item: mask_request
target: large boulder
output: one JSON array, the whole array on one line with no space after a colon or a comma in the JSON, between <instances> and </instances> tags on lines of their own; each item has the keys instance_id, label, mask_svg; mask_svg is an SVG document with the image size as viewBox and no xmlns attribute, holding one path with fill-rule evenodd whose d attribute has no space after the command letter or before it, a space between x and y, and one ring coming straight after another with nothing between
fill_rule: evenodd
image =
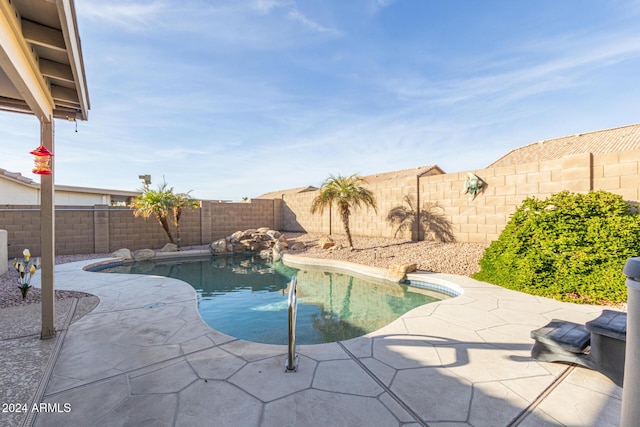
<instances>
[{"instance_id":1,"label":"large boulder","mask_svg":"<svg viewBox=\"0 0 640 427\"><path fill-rule=\"evenodd\" d=\"M244 230L243 234L244 232L245 237L249 237L253 234L258 232L258 230L256 229L246 229L248 230Z\"/></svg>"},{"instance_id":2,"label":"large boulder","mask_svg":"<svg viewBox=\"0 0 640 427\"><path fill-rule=\"evenodd\" d=\"M269 242L262 241L258 241L256 242L252 241L248 241L247 244L248 250L252 252L259 252L263 250L267 249L271 246L267 243Z\"/></svg>"},{"instance_id":3,"label":"large boulder","mask_svg":"<svg viewBox=\"0 0 640 427\"><path fill-rule=\"evenodd\" d=\"M112 253L112 256L116 258L121 258L125 260L131 260L133 259L132 254L130 250L126 248L122 248L122 249L117 250Z\"/></svg>"},{"instance_id":4,"label":"large boulder","mask_svg":"<svg viewBox=\"0 0 640 427\"><path fill-rule=\"evenodd\" d=\"M218 254L227 252L227 239L223 238L213 242L209 245L210 252L214 254Z\"/></svg>"},{"instance_id":5,"label":"large boulder","mask_svg":"<svg viewBox=\"0 0 640 427\"><path fill-rule=\"evenodd\" d=\"M239 252L245 252L249 250L248 246L240 242L236 242L238 243L233 243L228 246L228 249L232 252L238 253Z\"/></svg>"},{"instance_id":6,"label":"large boulder","mask_svg":"<svg viewBox=\"0 0 640 427\"><path fill-rule=\"evenodd\" d=\"M304 242L295 242L291 247L290 249L294 251L296 251L301 250L306 248L306 246Z\"/></svg>"},{"instance_id":7,"label":"large boulder","mask_svg":"<svg viewBox=\"0 0 640 427\"><path fill-rule=\"evenodd\" d=\"M265 259L270 259L273 257L273 253L272 249L266 249L259 252L259 254L260 258Z\"/></svg>"},{"instance_id":8,"label":"large boulder","mask_svg":"<svg viewBox=\"0 0 640 427\"><path fill-rule=\"evenodd\" d=\"M274 249L280 252L288 248L289 244L286 242L279 241L275 243L273 247Z\"/></svg>"},{"instance_id":9,"label":"large boulder","mask_svg":"<svg viewBox=\"0 0 640 427\"><path fill-rule=\"evenodd\" d=\"M132 256L135 261L140 261L152 259L155 257L155 253L153 250L149 249L141 249L133 252Z\"/></svg>"},{"instance_id":10,"label":"large boulder","mask_svg":"<svg viewBox=\"0 0 640 427\"><path fill-rule=\"evenodd\" d=\"M161 252L174 252L178 251L178 247L176 244L172 243L167 243L158 251Z\"/></svg>"},{"instance_id":11,"label":"large boulder","mask_svg":"<svg viewBox=\"0 0 640 427\"><path fill-rule=\"evenodd\" d=\"M280 251L276 248L274 247L272 250L272 261L275 262L280 261L282 256Z\"/></svg>"},{"instance_id":12,"label":"large boulder","mask_svg":"<svg viewBox=\"0 0 640 427\"><path fill-rule=\"evenodd\" d=\"M243 231L238 231L229 236L228 241L232 243L236 243L245 238L245 232Z\"/></svg>"},{"instance_id":13,"label":"large boulder","mask_svg":"<svg viewBox=\"0 0 640 427\"><path fill-rule=\"evenodd\" d=\"M209 245L210 250L214 254L249 251L254 252L260 252L267 249L271 254L271 249L278 244L278 251L285 250L288 246L286 238L278 231L270 229L266 227L262 227L257 229L249 229L242 231L237 231L226 238L217 240Z\"/></svg>"},{"instance_id":14,"label":"large boulder","mask_svg":"<svg viewBox=\"0 0 640 427\"><path fill-rule=\"evenodd\" d=\"M275 230L269 230L265 233L269 236L274 240L278 240L281 236L281 234L279 231Z\"/></svg>"},{"instance_id":15,"label":"large boulder","mask_svg":"<svg viewBox=\"0 0 640 427\"><path fill-rule=\"evenodd\" d=\"M388 271L388 276L392 279L399 282L405 279L407 273L415 272L417 268L417 263L403 263L401 264L393 264L389 266Z\"/></svg>"},{"instance_id":16,"label":"large boulder","mask_svg":"<svg viewBox=\"0 0 640 427\"><path fill-rule=\"evenodd\" d=\"M268 234L264 233L255 233L250 236L254 241L271 241L272 239Z\"/></svg>"},{"instance_id":17,"label":"large boulder","mask_svg":"<svg viewBox=\"0 0 640 427\"><path fill-rule=\"evenodd\" d=\"M318 246L322 248L323 249L328 249L334 246L335 245L335 241L331 238L327 236L322 236L318 241Z\"/></svg>"}]
</instances>

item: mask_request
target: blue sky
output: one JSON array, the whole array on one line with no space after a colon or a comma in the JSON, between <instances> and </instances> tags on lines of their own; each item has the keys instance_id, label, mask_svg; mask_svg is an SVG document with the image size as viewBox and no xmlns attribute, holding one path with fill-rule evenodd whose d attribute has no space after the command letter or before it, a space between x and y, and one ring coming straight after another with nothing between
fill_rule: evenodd
<instances>
[{"instance_id":1,"label":"blue sky","mask_svg":"<svg viewBox=\"0 0 640 427\"><path fill-rule=\"evenodd\" d=\"M533 1L417 0L75 0L91 103L88 122L79 122L77 134L73 123L56 121L56 184L134 190L142 186L137 175L152 174L153 187L164 179L179 192L191 191L196 198L238 200L276 190L322 183L329 174L370 174L437 163L447 173L483 168L513 148L546 139L640 122L640 1L605 0L541 0ZM0 167L32 178L30 150L38 145L39 124L34 117L0 113Z\"/></svg>"}]
</instances>

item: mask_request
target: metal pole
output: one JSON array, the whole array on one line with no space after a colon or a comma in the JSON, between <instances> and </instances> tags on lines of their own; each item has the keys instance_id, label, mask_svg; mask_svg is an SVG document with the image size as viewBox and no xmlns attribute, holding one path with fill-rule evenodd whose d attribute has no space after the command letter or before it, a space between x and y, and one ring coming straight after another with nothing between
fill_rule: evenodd
<instances>
[{"instance_id":1,"label":"metal pole","mask_svg":"<svg viewBox=\"0 0 640 427\"><path fill-rule=\"evenodd\" d=\"M622 272L627 276L626 283L628 291L627 329L626 338L625 361L622 402L621 427L632 427L637 426L640 419L640 405L637 404L640 397L640 278L640 256L628 259Z\"/></svg>"},{"instance_id":2,"label":"metal pole","mask_svg":"<svg viewBox=\"0 0 640 427\"><path fill-rule=\"evenodd\" d=\"M290 285L288 297L288 354L285 366L285 372L297 371L298 356L295 352L295 331L297 311L297 283L296 276L293 276Z\"/></svg>"}]
</instances>

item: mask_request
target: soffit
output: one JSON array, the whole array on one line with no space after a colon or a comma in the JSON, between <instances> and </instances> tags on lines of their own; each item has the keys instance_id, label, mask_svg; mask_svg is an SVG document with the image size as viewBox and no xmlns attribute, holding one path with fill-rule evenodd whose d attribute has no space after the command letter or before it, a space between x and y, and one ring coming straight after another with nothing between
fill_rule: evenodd
<instances>
[{"instance_id":1,"label":"soffit","mask_svg":"<svg viewBox=\"0 0 640 427\"><path fill-rule=\"evenodd\" d=\"M38 106L50 104L53 117L71 120L86 120L90 106L75 12L73 0L0 0L0 13L6 25L0 53L0 109L40 115L47 110ZM34 78L29 82L25 77L28 73ZM16 58L24 60L16 66ZM32 93L41 91L40 98Z\"/></svg>"}]
</instances>

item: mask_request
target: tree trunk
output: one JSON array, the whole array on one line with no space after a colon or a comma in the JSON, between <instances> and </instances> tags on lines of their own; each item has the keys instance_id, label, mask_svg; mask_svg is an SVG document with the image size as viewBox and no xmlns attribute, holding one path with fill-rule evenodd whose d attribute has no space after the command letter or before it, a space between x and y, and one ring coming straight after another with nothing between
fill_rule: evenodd
<instances>
[{"instance_id":1,"label":"tree trunk","mask_svg":"<svg viewBox=\"0 0 640 427\"><path fill-rule=\"evenodd\" d=\"M353 249L353 243L351 234L349 226L349 217L348 213L342 211L341 215L346 235L348 240L350 250L351 249Z\"/></svg>"},{"instance_id":2,"label":"tree trunk","mask_svg":"<svg viewBox=\"0 0 640 427\"><path fill-rule=\"evenodd\" d=\"M171 243L175 243L174 239L170 231L169 225L166 217L163 217L159 215L158 214L157 218L160 223L162 227L165 231Z\"/></svg>"},{"instance_id":3,"label":"tree trunk","mask_svg":"<svg viewBox=\"0 0 640 427\"><path fill-rule=\"evenodd\" d=\"M175 221L176 232L177 240L177 245L179 251L181 246L180 229L180 220L182 211L180 207L176 208L174 213Z\"/></svg>"}]
</instances>

